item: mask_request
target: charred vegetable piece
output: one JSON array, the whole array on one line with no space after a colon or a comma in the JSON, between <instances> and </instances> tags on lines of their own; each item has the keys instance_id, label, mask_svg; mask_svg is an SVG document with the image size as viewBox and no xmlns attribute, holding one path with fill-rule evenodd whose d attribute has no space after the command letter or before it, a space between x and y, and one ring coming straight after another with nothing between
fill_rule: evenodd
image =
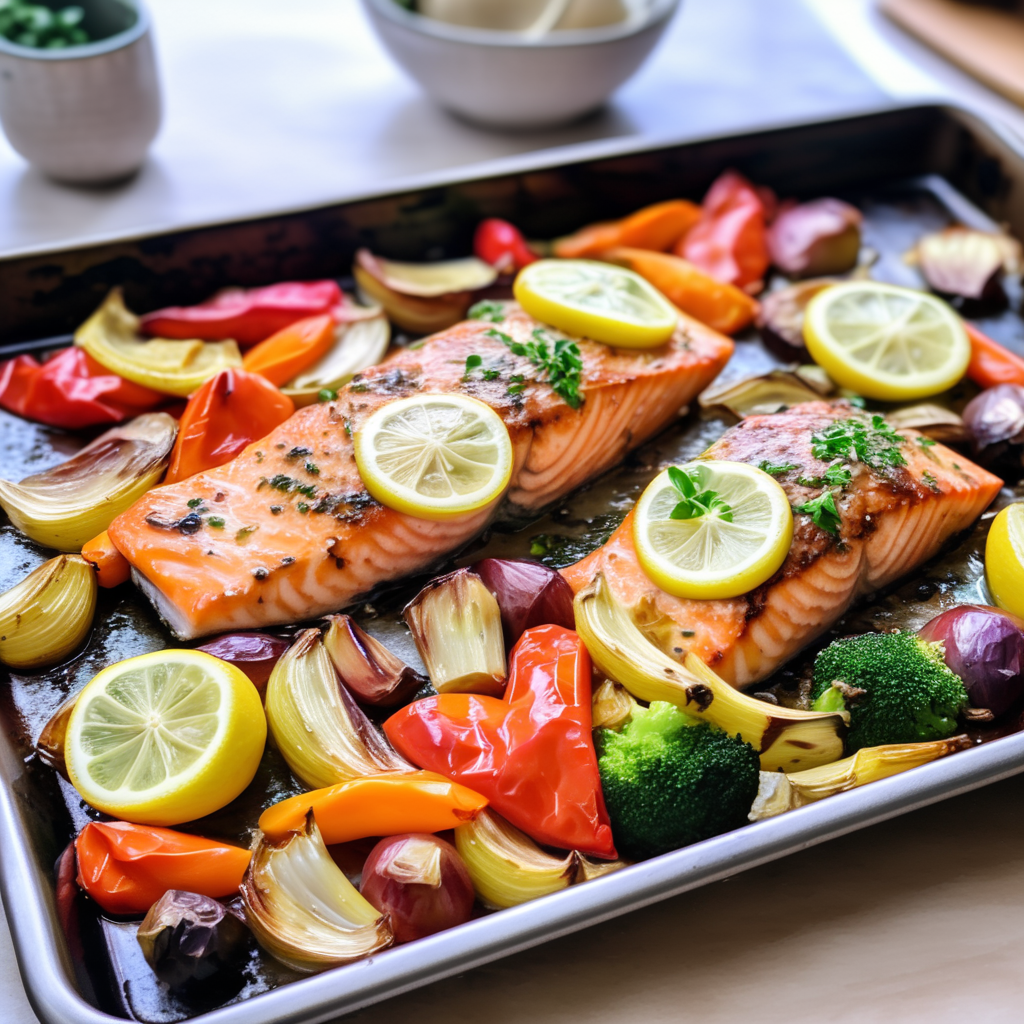
<instances>
[{"instance_id":1,"label":"charred vegetable piece","mask_svg":"<svg viewBox=\"0 0 1024 1024\"><path fill-rule=\"evenodd\" d=\"M969 738L962 735L930 742L865 747L850 757L816 768L790 774L761 772L759 791L749 814L750 821L762 820L784 812L917 767L971 746Z\"/></svg>"},{"instance_id":2,"label":"charred vegetable piece","mask_svg":"<svg viewBox=\"0 0 1024 1024\"><path fill-rule=\"evenodd\" d=\"M307 814L313 812L325 842L332 845L369 837L410 832L431 833L447 830L473 818L488 804L486 799L466 787L431 772L408 772L369 776L292 797L271 806L260 816L259 827L270 840L278 840L291 831L300 831Z\"/></svg>"},{"instance_id":3,"label":"charred vegetable piece","mask_svg":"<svg viewBox=\"0 0 1024 1024\"><path fill-rule=\"evenodd\" d=\"M478 574L468 569L459 569L430 583L405 607L403 614L434 687L439 693L460 692L500 695L505 687L506 668L501 615L498 602Z\"/></svg>"},{"instance_id":4,"label":"charred vegetable piece","mask_svg":"<svg viewBox=\"0 0 1024 1024\"><path fill-rule=\"evenodd\" d=\"M962 679L973 707L990 710L996 716L1004 714L1024 697L1024 621L1012 614L999 608L976 605L964 605L949 610L930 620L918 633L923 639L930 642L942 641L944 661L951 671Z\"/></svg>"},{"instance_id":5,"label":"charred vegetable piece","mask_svg":"<svg viewBox=\"0 0 1024 1024\"><path fill-rule=\"evenodd\" d=\"M568 584L558 572L538 562L526 559L507 559L487 558L474 564L470 570L477 574L498 602L506 646L511 649L525 631L535 626L552 624L574 629L573 594Z\"/></svg>"},{"instance_id":6,"label":"charred vegetable piece","mask_svg":"<svg viewBox=\"0 0 1024 1024\"><path fill-rule=\"evenodd\" d=\"M806 358L806 347L803 334L803 328L806 309L812 298L824 289L838 282L831 278L819 279L805 281L772 291L762 297L756 321L762 339L769 350L784 359Z\"/></svg>"},{"instance_id":7,"label":"charred vegetable piece","mask_svg":"<svg viewBox=\"0 0 1024 1024\"><path fill-rule=\"evenodd\" d=\"M838 199L824 198L781 209L768 231L768 245L772 264L788 276L799 277L839 274L853 269L857 263L860 249L862 216L856 208Z\"/></svg>"},{"instance_id":8,"label":"charred vegetable piece","mask_svg":"<svg viewBox=\"0 0 1024 1024\"><path fill-rule=\"evenodd\" d=\"M370 722L341 682L316 629L308 629L299 634L291 648L276 664L268 681L265 702L269 730L291 770L308 787L316 789L368 775L411 770L411 766L398 755Z\"/></svg>"},{"instance_id":9,"label":"charred vegetable piece","mask_svg":"<svg viewBox=\"0 0 1024 1024\"><path fill-rule=\"evenodd\" d=\"M473 822L458 827L455 831L456 847L467 868L477 895L486 906L500 908L515 906L566 888L576 879L579 862L578 855L571 852L561 858L544 851L528 836L494 811L483 811Z\"/></svg>"},{"instance_id":10,"label":"charred vegetable piece","mask_svg":"<svg viewBox=\"0 0 1024 1024\"><path fill-rule=\"evenodd\" d=\"M97 599L97 582L94 568L79 555L61 555L45 563L12 588L0 595L0 663L22 670L34 670L62 661L82 643L91 630Z\"/></svg>"},{"instance_id":11,"label":"charred vegetable piece","mask_svg":"<svg viewBox=\"0 0 1024 1024\"><path fill-rule=\"evenodd\" d=\"M759 758L752 745L683 713L669 702L655 701L647 708L638 706L621 732L601 731L597 740L601 778L617 848L628 858L650 858L744 825L759 785Z\"/></svg>"},{"instance_id":12,"label":"charred vegetable piece","mask_svg":"<svg viewBox=\"0 0 1024 1024\"><path fill-rule=\"evenodd\" d=\"M865 747L936 740L954 734L959 716L968 708L968 695L960 678L945 665L941 644L927 642L912 631L898 631L891 633L872 633L835 640L816 657L813 673L812 708L819 711L847 712L851 723L846 745L851 752Z\"/></svg>"},{"instance_id":13,"label":"charred vegetable piece","mask_svg":"<svg viewBox=\"0 0 1024 1024\"><path fill-rule=\"evenodd\" d=\"M167 890L182 889L215 898L231 896L236 893L251 857L248 850L161 827L138 825L121 821L88 823L75 840L78 865L78 885L108 913L123 915L144 914Z\"/></svg>"},{"instance_id":14,"label":"charred vegetable piece","mask_svg":"<svg viewBox=\"0 0 1024 1024\"><path fill-rule=\"evenodd\" d=\"M634 710L640 705L625 688L611 680L604 680L594 691L592 703L593 729L607 729L618 732L630 719Z\"/></svg>"},{"instance_id":15,"label":"charred vegetable piece","mask_svg":"<svg viewBox=\"0 0 1024 1024\"><path fill-rule=\"evenodd\" d=\"M980 302L1004 302L1006 297L1001 282L1002 274L1010 267L1018 267L1021 256L1021 246L1007 235L982 231L962 226L951 226L941 231L927 235L918 242L915 253L922 273L929 286L935 291L951 297Z\"/></svg>"},{"instance_id":16,"label":"charred vegetable piece","mask_svg":"<svg viewBox=\"0 0 1024 1024\"><path fill-rule=\"evenodd\" d=\"M42 761L60 773L64 778L68 778L65 761L65 746L68 723L78 699L79 693L75 692L67 697L50 717L40 733L35 745L36 752Z\"/></svg>"},{"instance_id":17,"label":"charred vegetable piece","mask_svg":"<svg viewBox=\"0 0 1024 1024\"><path fill-rule=\"evenodd\" d=\"M1018 461L1020 457L1020 446L1024 441L1024 386L1017 384L999 384L984 391L971 400L964 410L963 421L971 436L975 454L988 464L997 461L1012 448Z\"/></svg>"},{"instance_id":18,"label":"charred vegetable piece","mask_svg":"<svg viewBox=\"0 0 1024 1024\"><path fill-rule=\"evenodd\" d=\"M558 626L539 626L525 632L512 653L509 685L502 701L486 696L450 693L413 702L385 721L384 730L399 751L421 767L454 778L490 800L492 807L538 841L611 859L615 854L601 792L591 733L591 662L579 636Z\"/></svg>"},{"instance_id":19,"label":"charred vegetable piece","mask_svg":"<svg viewBox=\"0 0 1024 1024\"><path fill-rule=\"evenodd\" d=\"M245 960L252 938L241 913L207 896L180 890L170 890L152 905L139 928L136 938L146 960L158 978L173 990L187 994L214 987L220 991L230 987L240 990L243 980L239 971Z\"/></svg>"},{"instance_id":20,"label":"charred vegetable piece","mask_svg":"<svg viewBox=\"0 0 1024 1024\"><path fill-rule=\"evenodd\" d=\"M165 413L148 413L103 434L66 462L16 483L0 480L0 504L16 527L38 543L61 550L76 552L110 525L111 521L157 483L165 471L177 430L177 423Z\"/></svg>"},{"instance_id":21,"label":"charred vegetable piece","mask_svg":"<svg viewBox=\"0 0 1024 1024\"><path fill-rule=\"evenodd\" d=\"M417 690L429 682L424 676L407 665L394 655L380 642L361 629L349 615L335 615L328 617L329 628L324 638L324 645L342 681L359 701L375 706L390 707L407 702Z\"/></svg>"},{"instance_id":22,"label":"charred vegetable piece","mask_svg":"<svg viewBox=\"0 0 1024 1024\"><path fill-rule=\"evenodd\" d=\"M301 831L292 831L276 843L257 833L250 866L240 887L247 921L260 944L267 952L298 972L310 973L368 957L390 946L394 940L388 919L361 896L334 862L310 812Z\"/></svg>"},{"instance_id":23,"label":"charred vegetable piece","mask_svg":"<svg viewBox=\"0 0 1024 1024\"><path fill-rule=\"evenodd\" d=\"M236 666L262 691L265 687L276 664L290 647L290 641L269 634L252 632L225 634L202 645L197 649Z\"/></svg>"},{"instance_id":24,"label":"charred vegetable piece","mask_svg":"<svg viewBox=\"0 0 1024 1024\"><path fill-rule=\"evenodd\" d=\"M945 407L929 403L924 403L895 410L887 414L886 419L895 431L899 432L905 429L914 429L929 438L946 444L963 442L970 439L971 434L963 419L951 410Z\"/></svg>"},{"instance_id":25,"label":"charred vegetable piece","mask_svg":"<svg viewBox=\"0 0 1024 1024\"><path fill-rule=\"evenodd\" d=\"M396 943L410 942L469 921L473 911L474 889L469 874L456 849L442 838L428 834L404 834L383 839L372 850L363 868L360 890L369 903L389 917Z\"/></svg>"},{"instance_id":26,"label":"charred vegetable piece","mask_svg":"<svg viewBox=\"0 0 1024 1024\"><path fill-rule=\"evenodd\" d=\"M810 401L818 401L822 396L821 392L796 373L784 370L773 370L768 373L712 386L703 392L698 399L701 408L724 407L740 418L752 415L773 414L791 406Z\"/></svg>"}]
</instances>

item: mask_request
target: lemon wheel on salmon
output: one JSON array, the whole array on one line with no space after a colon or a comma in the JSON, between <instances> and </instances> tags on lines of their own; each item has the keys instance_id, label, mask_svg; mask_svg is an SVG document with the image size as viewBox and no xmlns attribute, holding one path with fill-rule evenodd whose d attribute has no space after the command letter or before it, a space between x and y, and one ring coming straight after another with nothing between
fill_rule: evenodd
<instances>
[{"instance_id":1,"label":"lemon wheel on salmon","mask_svg":"<svg viewBox=\"0 0 1024 1024\"><path fill-rule=\"evenodd\" d=\"M370 494L385 506L419 518L443 519L474 512L500 499L510 482L514 453L508 431L499 415L485 403L463 395L426 394L390 402L373 413L354 435L355 459L363 482Z\"/></svg>"},{"instance_id":2,"label":"lemon wheel on salmon","mask_svg":"<svg viewBox=\"0 0 1024 1024\"><path fill-rule=\"evenodd\" d=\"M772 577L789 553L793 532L792 510L784 490L770 475L748 464L724 461L698 461L679 467L669 467L648 486L634 509L633 538L640 566L656 586L677 597L692 599L724 599L747 593Z\"/></svg>"},{"instance_id":3,"label":"lemon wheel on salmon","mask_svg":"<svg viewBox=\"0 0 1024 1024\"><path fill-rule=\"evenodd\" d=\"M125 660L103 669L82 691L69 720L65 745L66 765L71 782L88 804L117 818L141 824L167 826L189 821L216 811L237 797L249 785L259 765L266 738L266 721L259 695L251 681L236 667L203 652L187 650L164 650Z\"/></svg>"},{"instance_id":4,"label":"lemon wheel on salmon","mask_svg":"<svg viewBox=\"0 0 1024 1024\"><path fill-rule=\"evenodd\" d=\"M621 348L652 348L666 343L677 327L680 313L662 294L639 275L622 267L590 260L548 259L534 262L519 272L514 284L514 296L529 315L569 335L587 338Z\"/></svg>"},{"instance_id":5,"label":"lemon wheel on salmon","mask_svg":"<svg viewBox=\"0 0 1024 1024\"><path fill-rule=\"evenodd\" d=\"M830 286L817 294L807 306L803 331L809 353L839 385L874 400L901 401L933 396L955 385L965 374L971 355L970 343L959 317L949 305L933 295L911 289L869 281L851 281Z\"/></svg>"},{"instance_id":6,"label":"lemon wheel on salmon","mask_svg":"<svg viewBox=\"0 0 1024 1024\"><path fill-rule=\"evenodd\" d=\"M994 602L1000 607L1020 617L1024 617L1024 502L1016 502L1001 510L993 521L986 541L985 558L986 580Z\"/></svg>"}]
</instances>

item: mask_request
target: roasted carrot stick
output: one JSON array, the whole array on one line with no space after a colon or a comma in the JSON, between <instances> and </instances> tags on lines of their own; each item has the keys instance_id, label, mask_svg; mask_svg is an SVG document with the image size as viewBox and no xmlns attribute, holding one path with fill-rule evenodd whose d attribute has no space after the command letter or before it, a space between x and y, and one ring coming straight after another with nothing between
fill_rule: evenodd
<instances>
[{"instance_id":1,"label":"roasted carrot stick","mask_svg":"<svg viewBox=\"0 0 1024 1024\"><path fill-rule=\"evenodd\" d=\"M127 581L130 575L130 565L128 561L113 544L107 532L103 532L82 547L82 557L96 568L98 585L105 588L111 588Z\"/></svg>"},{"instance_id":2,"label":"roasted carrot stick","mask_svg":"<svg viewBox=\"0 0 1024 1024\"><path fill-rule=\"evenodd\" d=\"M663 252L672 248L701 217L701 206L685 200L671 200L646 207L619 221L592 224L571 235L556 241L553 246L555 255L561 258L595 258L606 249L624 246Z\"/></svg>"},{"instance_id":3,"label":"roasted carrot stick","mask_svg":"<svg viewBox=\"0 0 1024 1024\"><path fill-rule=\"evenodd\" d=\"M964 325L971 343L972 355L966 374L969 378L983 388L1008 383L1024 385L1024 359L990 338L969 322L964 321Z\"/></svg>"}]
</instances>

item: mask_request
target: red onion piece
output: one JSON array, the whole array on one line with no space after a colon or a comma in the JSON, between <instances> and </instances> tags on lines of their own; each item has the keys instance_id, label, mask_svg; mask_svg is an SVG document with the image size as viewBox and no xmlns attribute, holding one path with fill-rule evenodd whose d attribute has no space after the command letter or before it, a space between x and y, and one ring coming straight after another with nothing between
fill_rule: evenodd
<instances>
[{"instance_id":1,"label":"red onion piece","mask_svg":"<svg viewBox=\"0 0 1024 1024\"><path fill-rule=\"evenodd\" d=\"M769 228L768 243L772 264L787 275L797 277L843 273L856 266L860 248L862 216L856 208L838 199L824 198L782 209Z\"/></svg>"},{"instance_id":2,"label":"red onion piece","mask_svg":"<svg viewBox=\"0 0 1024 1024\"><path fill-rule=\"evenodd\" d=\"M1024 620L998 608L978 605L964 605L944 612L926 624L918 634L927 641L944 641L945 663L964 681L972 706L991 710L996 717L1003 714L1024 695Z\"/></svg>"},{"instance_id":3,"label":"red onion piece","mask_svg":"<svg viewBox=\"0 0 1024 1024\"><path fill-rule=\"evenodd\" d=\"M984 391L969 402L963 413L963 419L973 438L975 451L980 453L986 448L1003 442L1020 443L1024 438L1024 387L1016 384L999 384Z\"/></svg>"},{"instance_id":4,"label":"red onion piece","mask_svg":"<svg viewBox=\"0 0 1024 1024\"><path fill-rule=\"evenodd\" d=\"M260 690L264 689L276 662L290 646L290 641L267 634L252 632L241 632L222 635L196 649L233 664L241 669Z\"/></svg>"},{"instance_id":5,"label":"red onion piece","mask_svg":"<svg viewBox=\"0 0 1024 1024\"><path fill-rule=\"evenodd\" d=\"M383 913L389 914L396 943L404 943L435 933L468 921L472 913L474 892L468 872L457 851L451 844L436 836L427 834L406 834L381 840L370 853L363 868L360 891L370 904Z\"/></svg>"},{"instance_id":6,"label":"red onion piece","mask_svg":"<svg viewBox=\"0 0 1024 1024\"><path fill-rule=\"evenodd\" d=\"M508 559L486 558L471 567L495 597L499 606L507 649L510 650L525 630L535 626L552 624L575 630L572 589L558 572L540 563L524 559Z\"/></svg>"}]
</instances>

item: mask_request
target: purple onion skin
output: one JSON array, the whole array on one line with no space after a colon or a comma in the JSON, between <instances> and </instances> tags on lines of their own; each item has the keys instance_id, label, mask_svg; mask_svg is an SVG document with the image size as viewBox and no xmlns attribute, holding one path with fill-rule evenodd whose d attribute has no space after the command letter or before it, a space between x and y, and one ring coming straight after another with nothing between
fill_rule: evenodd
<instances>
[{"instance_id":1,"label":"purple onion skin","mask_svg":"<svg viewBox=\"0 0 1024 1024\"><path fill-rule=\"evenodd\" d=\"M964 605L944 612L927 623L918 634L927 641L943 641L946 665L964 681L972 707L989 709L997 717L1007 711L1024 696L1024 620L998 608L978 605Z\"/></svg>"},{"instance_id":2,"label":"purple onion skin","mask_svg":"<svg viewBox=\"0 0 1024 1024\"><path fill-rule=\"evenodd\" d=\"M981 453L985 449L1002 442L1019 443L1024 429L1024 387L1013 384L1000 384L983 391L968 403L963 412L963 419L972 436L975 453Z\"/></svg>"},{"instance_id":3,"label":"purple onion skin","mask_svg":"<svg viewBox=\"0 0 1024 1024\"><path fill-rule=\"evenodd\" d=\"M508 559L486 558L471 567L495 597L499 606L507 649L511 649L525 631L535 626L552 624L575 630L572 588L558 572L540 563L524 559Z\"/></svg>"},{"instance_id":4,"label":"purple onion skin","mask_svg":"<svg viewBox=\"0 0 1024 1024\"><path fill-rule=\"evenodd\" d=\"M409 942L467 922L472 915L475 895L469 874L455 847L437 836L426 834L408 834L383 839L372 850L363 867L360 892L374 908L390 916L396 943ZM406 880L403 872L396 872L388 866L406 844L429 844L440 849L440 885L435 885Z\"/></svg>"},{"instance_id":5,"label":"purple onion skin","mask_svg":"<svg viewBox=\"0 0 1024 1024\"><path fill-rule=\"evenodd\" d=\"M233 664L244 672L259 690L263 690L276 663L290 646L290 641L267 634L252 632L241 632L222 635L196 649Z\"/></svg>"}]
</instances>

